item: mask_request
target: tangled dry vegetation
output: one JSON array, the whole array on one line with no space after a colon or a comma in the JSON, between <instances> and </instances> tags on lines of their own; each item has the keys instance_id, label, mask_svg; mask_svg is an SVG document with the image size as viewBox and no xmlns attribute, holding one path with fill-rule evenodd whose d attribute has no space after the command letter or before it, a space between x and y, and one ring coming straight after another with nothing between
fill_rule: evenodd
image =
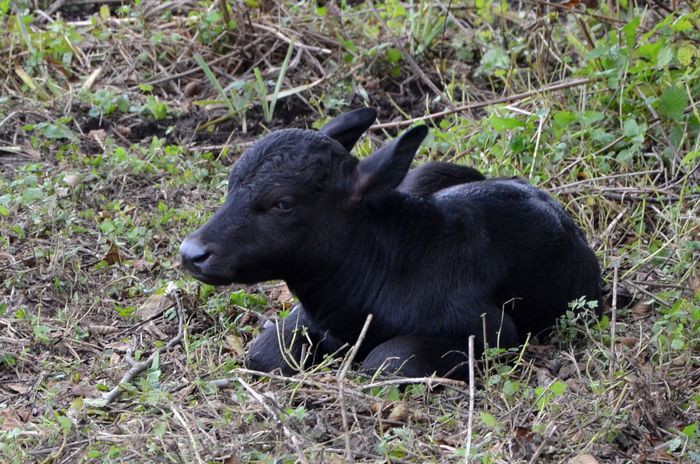
<instances>
[{"instance_id":1,"label":"tangled dry vegetation","mask_svg":"<svg viewBox=\"0 0 700 464\"><path fill-rule=\"evenodd\" d=\"M674 0L504 1L326 2L177 0L165 2L79 1L0 2L0 88L0 462L447 462L525 462L700 462L700 321L698 268L700 17L698 2ZM223 196L227 169L252 139L278 127L310 127L343 110L363 105L379 107L381 122L357 150L361 157L401 127L422 120L433 128L421 156L473 165L489 175L519 175L552 192L582 224L603 265L613 305L599 321L567 314L551 344L530 343L513 358L492 350L479 364L472 394L464 383L420 378L403 390L395 380L360 378L340 360L291 378L252 375L241 364L245 344L257 331L261 320L289 310L293 298L280 282L225 290L198 284L181 273L176 255L179 239L204 221ZM632 295L635 303L623 308L622 295Z\"/></svg>"}]
</instances>

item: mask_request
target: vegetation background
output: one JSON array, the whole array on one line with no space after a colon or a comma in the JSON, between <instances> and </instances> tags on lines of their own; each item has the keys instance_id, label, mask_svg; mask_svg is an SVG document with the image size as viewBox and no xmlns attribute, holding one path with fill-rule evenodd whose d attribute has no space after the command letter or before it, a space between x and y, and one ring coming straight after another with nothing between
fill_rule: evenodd
<instances>
[{"instance_id":1,"label":"vegetation background","mask_svg":"<svg viewBox=\"0 0 700 464\"><path fill-rule=\"evenodd\" d=\"M507 463L562 462L700 462L700 307L698 188L700 153L700 3L680 0L455 0L294 2L289 0L57 1L0 1L0 281L0 463L122 462L459 462ZM193 281L180 271L176 251L183 236L204 222L224 197L228 168L253 139L280 127L318 127L331 116L367 104L380 109L380 122L356 150L361 157L408 125L422 121L433 129L418 158L468 163L491 176L521 176L552 193L582 225L603 266L613 304L599 321L566 315L552 344L530 343L508 363L493 349L479 365L473 393L464 383L424 379L401 391L392 380L365 379L336 369L340 362L290 378L253 376L242 367L243 350L264 318L289 311L292 297L282 283L217 289ZM635 303L624 309L614 296L632 293Z\"/></svg>"}]
</instances>

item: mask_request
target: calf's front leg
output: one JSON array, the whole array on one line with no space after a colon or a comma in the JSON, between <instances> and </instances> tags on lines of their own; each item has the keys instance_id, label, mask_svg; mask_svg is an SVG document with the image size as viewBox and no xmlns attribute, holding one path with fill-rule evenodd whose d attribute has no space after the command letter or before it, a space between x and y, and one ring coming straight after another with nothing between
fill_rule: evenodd
<instances>
[{"instance_id":1,"label":"calf's front leg","mask_svg":"<svg viewBox=\"0 0 700 464\"><path fill-rule=\"evenodd\" d=\"M245 364L250 369L265 372L279 371L286 375L290 375L300 370L305 360L302 359L304 345L310 346L314 344L308 329L308 321L304 313L303 306L298 303L287 317L274 321L267 321L260 333L252 342L249 348Z\"/></svg>"}]
</instances>

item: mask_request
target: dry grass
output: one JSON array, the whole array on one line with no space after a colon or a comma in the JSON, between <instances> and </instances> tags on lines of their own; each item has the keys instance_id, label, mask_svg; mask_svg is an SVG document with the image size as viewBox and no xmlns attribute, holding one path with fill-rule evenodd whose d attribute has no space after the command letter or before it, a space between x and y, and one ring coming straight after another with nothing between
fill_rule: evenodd
<instances>
[{"instance_id":1,"label":"dry grass","mask_svg":"<svg viewBox=\"0 0 700 464\"><path fill-rule=\"evenodd\" d=\"M512 2L506 12L491 3L419 1L402 13L397 3L362 3L352 7L263 1L255 8L240 2L146 2L120 12L114 2L45 5L25 24L26 14L1 15L3 60L0 64L0 363L0 462L443 462L463 462L467 440L474 462L570 462L586 453L600 462L700 462L700 310L698 306L698 158L688 156L698 149L698 56L693 54L686 70L678 69L680 49L699 44L697 17L685 16L696 27L671 32L657 26L673 13L672 22L698 7L692 2L583 2L574 10L540 1ZM256 333L260 320L290 309L290 296L278 282L239 289L216 289L193 282L181 273L176 253L181 237L205 220L225 191L226 169L250 141L275 127L307 127L345 108L366 104L380 108L381 124L358 148L363 156L405 121L423 119L434 128L423 157L469 163L492 175L521 175L553 192L583 226L603 264L611 291L635 296L634 306L613 308L602 321L564 321L558 338L548 345L530 344L514 358L491 353L477 365L471 437L468 427L470 397L466 383L420 378L403 390L395 380L362 378L337 360L291 378L255 375L240 366L245 345ZM652 63L634 75L632 64L618 68L611 57L636 56L641 46L664 39L675 54L665 67ZM293 46L273 118L266 123L262 100L269 101L291 42ZM659 103L668 87L687 89L687 105L679 115ZM642 18L636 42L625 48L623 28L636 14ZM233 84L241 101L221 91L196 62L201 55L222 88ZM268 83L265 96L256 89L255 67ZM605 38L616 30L621 35L616 48ZM587 54L603 48L609 51L591 59Z\"/></svg>"}]
</instances>

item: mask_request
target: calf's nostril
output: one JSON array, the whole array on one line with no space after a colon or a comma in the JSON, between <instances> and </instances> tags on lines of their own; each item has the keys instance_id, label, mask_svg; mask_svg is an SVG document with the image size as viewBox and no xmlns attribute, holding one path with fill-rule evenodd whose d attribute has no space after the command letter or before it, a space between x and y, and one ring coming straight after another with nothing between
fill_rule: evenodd
<instances>
[{"instance_id":1,"label":"calf's nostril","mask_svg":"<svg viewBox=\"0 0 700 464\"><path fill-rule=\"evenodd\" d=\"M199 240L195 239L185 239L180 247L180 251L183 261L195 264L205 261L211 254Z\"/></svg>"}]
</instances>

